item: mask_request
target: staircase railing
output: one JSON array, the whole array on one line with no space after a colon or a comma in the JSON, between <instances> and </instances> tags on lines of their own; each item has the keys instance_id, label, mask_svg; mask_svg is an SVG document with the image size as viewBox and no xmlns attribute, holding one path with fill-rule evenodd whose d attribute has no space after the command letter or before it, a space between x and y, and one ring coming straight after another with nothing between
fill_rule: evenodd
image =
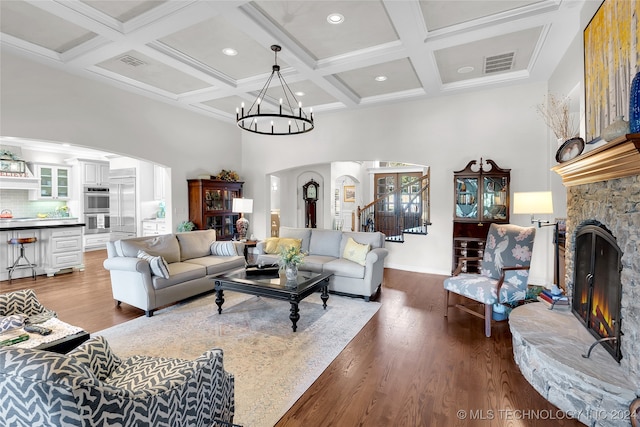
<instances>
[{"instance_id":1,"label":"staircase railing","mask_svg":"<svg viewBox=\"0 0 640 427\"><path fill-rule=\"evenodd\" d=\"M385 233L387 241L404 242L404 234L427 234L427 227L430 223L429 176L428 174L411 181L391 192L379 197L362 208L358 206L356 218L356 230L368 232L379 231ZM405 191L411 186L420 181L420 191L413 193Z\"/></svg>"}]
</instances>

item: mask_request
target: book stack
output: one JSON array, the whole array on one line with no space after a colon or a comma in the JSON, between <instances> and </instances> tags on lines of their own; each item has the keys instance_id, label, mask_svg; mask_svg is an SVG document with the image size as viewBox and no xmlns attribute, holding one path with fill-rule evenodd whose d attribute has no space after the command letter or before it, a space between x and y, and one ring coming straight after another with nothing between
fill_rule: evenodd
<instances>
[{"instance_id":1,"label":"book stack","mask_svg":"<svg viewBox=\"0 0 640 427\"><path fill-rule=\"evenodd\" d=\"M537 298L540 302L544 303L551 308L561 306L565 306L565 307L569 306L569 300L567 296L563 293L556 295L552 294L550 290L545 289L540 292Z\"/></svg>"}]
</instances>

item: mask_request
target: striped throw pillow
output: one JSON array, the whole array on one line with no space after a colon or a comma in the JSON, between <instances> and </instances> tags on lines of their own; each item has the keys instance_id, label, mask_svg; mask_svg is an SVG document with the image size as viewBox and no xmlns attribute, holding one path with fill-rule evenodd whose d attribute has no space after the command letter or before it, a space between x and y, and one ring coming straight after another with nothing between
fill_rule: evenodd
<instances>
[{"instance_id":1,"label":"striped throw pillow","mask_svg":"<svg viewBox=\"0 0 640 427\"><path fill-rule=\"evenodd\" d=\"M238 254L236 250L235 244L232 242L216 242L211 243L211 254L218 256L237 256Z\"/></svg>"},{"instance_id":2,"label":"striped throw pillow","mask_svg":"<svg viewBox=\"0 0 640 427\"><path fill-rule=\"evenodd\" d=\"M167 279L169 278L169 272L168 265L166 261L163 257L159 256L154 256L147 253L145 251L139 250L137 256L138 258L146 260L150 266L152 275L158 276Z\"/></svg>"}]
</instances>

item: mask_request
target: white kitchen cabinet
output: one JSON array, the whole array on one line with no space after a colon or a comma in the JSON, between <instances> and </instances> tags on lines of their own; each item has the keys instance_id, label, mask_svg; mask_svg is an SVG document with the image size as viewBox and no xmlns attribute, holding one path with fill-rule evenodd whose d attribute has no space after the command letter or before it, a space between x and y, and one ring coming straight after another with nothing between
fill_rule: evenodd
<instances>
[{"instance_id":1,"label":"white kitchen cabinet","mask_svg":"<svg viewBox=\"0 0 640 427\"><path fill-rule=\"evenodd\" d=\"M109 184L109 174L110 166L109 162L93 161L86 161L82 160L80 164L82 176L82 185L99 185L103 186Z\"/></svg>"},{"instance_id":2,"label":"white kitchen cabinet","mask_svg":"<svg viewBox=\"0 0 640 427\"><path fill-rule=\"evenodd\" d=\"M69 268L73 268L81 271L84 270L83 257L83 246L82 227L71 227L67 228L63 228L45 229L41 230L41 239L44 246L45 263L44 268L47 276L52 276L61 270Z\"/></svg>"},{"instance_id":3,"label":"white kitchen cabinet","mask_svg":"<svg viewBox=\"0 0 640 427\"><path fill-rule=\"evenodd\" d=\"M97 250L106 248L106 243L111 241L111 233L97 233L95 234L88 234L84 236L84 251Z\"/></svg>"},{"instance_id":4,"label":"white kitchen cabinet","mask_svg":"<svg viewBox=\"0 0 640 427\"><path fill-rule=\"evenodd\" d=\"M37 194L30 193L30 199L35 200L68 200L71 196L71 168L66 166L42 164L35 164L36 175L39 181L39 189Z\"/></svg>"},{"instance_id":5,"label":"white kitchen cabinet","mask_svg":"<svg viewBox=\"0 0 640 427\"><path fill-rule=\"evenodd\" d=\"M12 238L25 238L34 237L39 240L34 243L24 245L25 251L25 255L30 263L37 263L36 274L42 274L44 271L44 265L42 259L44 254L41 243L41 234L39 229L31 229L29 230L0 230L0 259L4 265L0 265L0 280L9 280L7 268L13 265L20 255L20 249L19 245L11 245L6 242ZM22 269L17 269L13 272L12 277L14 279L26 277L31 277L32 271L29 267ZM26 263L23 259L20 263Z\"/></svg>"},{"instance_id":6,"label":"white kitchen cabinet","mask_svg":"<svg viewBox=\"0 0 640 427\"><path fill-rule=\"evenodd\" d=\"M169 234L169 228L164 221L156 220L142 220L142 236L149 236L165 234Z\"/></svg>"},{"instance_id":7,"label":"white kitchen cabinet","mask_svg":"<svg viewBox=\"0 0 640 427\"><path fill-rule=\"evenodd\" d=\"M165 200L165 189L166 171L164 167L154 164L154 200L161 201Z\"/></svg>"}]
</instances>

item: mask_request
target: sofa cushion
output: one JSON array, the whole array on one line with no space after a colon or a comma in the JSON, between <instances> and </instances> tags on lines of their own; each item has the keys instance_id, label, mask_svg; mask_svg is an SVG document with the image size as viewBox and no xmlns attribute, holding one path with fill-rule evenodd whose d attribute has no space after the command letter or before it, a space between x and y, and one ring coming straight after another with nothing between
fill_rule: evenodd
<instances>
[{"instance_id":1,"label":"sofa cushion","mask_svg":"<svg viewBox=\"0 0 640 427\"><path fill-rule=\"evenodd\" d=\"M265 240L265 244L264 249L265 253L272 254L279 254L283 249L287 250L292 247L294 247L299 250L301 249L301 244L302 240L293 238L284 238L272 237Z\"/></svg>"},{"instance_id":2,"label":"sofa cushion","mask_svg":"<svg viewBox=\"0 0 640 427\"><path fill-rule=\"evenodd\" d=\"M171 234L148 237L143 237L119 240L115 242L117 251L119 256L136 258L139 250L142 250L153 256L161 256L169 263L180 261L180 246L175 236Z\"/></svg>"},{"instance_id":3,"label":"sofa cushion","mask_svg":"<svg viewBox=\"0 0 640 427\"><path fill-rule=\"evenodd\" d=\"M222 241L220 242L213 242L210 247L212 255L219 256L234 256L238 255L236 250L236 246L233 242L227 241Z\"/></svg>"},{"instance_id":4,"label":"sofa cushion","mask_svg":"<svg viewBox=\"0 0 640 427\"><path fill-rule=\"evenodd\" d=\"M191 263L205 267L207 275L215 274L234 268L243 268L246 264L244 256L206 256L208 257L195 258L185 261L185 263Z\"/></svg>"},{"instance_id":5,"label":"sofa cushion","mask_svg":"<svg viewBox=\"0 0 640 427\"><path fill-rule=\"evenodd\" d=\"M310 253L310 248L311 230L313 229L302 228L280 227L279 237L284 238L292 238L301 240L301 245L300 250L304 253Z\"/></svg>"},{"instance_id":6,"label":"sofa cushion","mask_svg":"<svg viewBox=\"0 0 640 427\"><path fill-rule=\"evenodd\" d=\"M169 263L169 270L170 274L168 279L157 276L152 276L152 281L154 289L163 289L178 284L191 280L201 278L206 276L206 268L197 264L185 262L177 262L175 263Z\"/></svg>"},{"instance_id":7,"label":"sofa cushion","mask_svg":"<svg viewBox=\"0 0 640 427\"><path fill-rule=\"evenodd\" d=\"M325 273L332 273L337 276L348 277L353 278L360 279L364 278L365 272L365 267L361 265L343 258L328 262L323 267Z\"/></svg>"},{"instance_id":8,"label":"sofa cushion","mask_svg":"<svg viewBox=\"0 0 640 427\"><path fill-rule=\"evenodd\" d=\"M138 258L146 260L149 263L152 275L159 276L165 278L169 278L169 272L168 265L166 261L163 257L159 256L153 256L141 250L139 250L137 256Z\"/></svg>"},{"instance_id":9,"label":"sofa cushion","mask_svg":"<svg viewBox=\"0 0 640 427\"><path fill-rule=\"evenodd\" d=\"M340 244L342 237L342 232L337 230L330 230L312 229L312 231L309 248L309 253L315 255L332 256L336 258L340 258Z\"/></svg>"},{"instance_id":10,"label":"sofa cushion","mask_svg":"<svg viewBox=\"0 0 640 427\"><path fill-rule=\"evenodd\" d=\"M180 261L184 261L193 258L203 257L211 254L211 244L216 241L216 234L215 230L211 229L209 230L200 230L188 232L178 233L176 235L180 248Z\"/></svg>"},{"instance_id":11,"label":"sofa cushion","mask_svg":"<svg viewBox=\"0 0 640 427\"><path fill-rule=\"evenodd\" d=\"M355 262L363 266L365 265L366 257L370 249L370 245L357 243L353 238L349 237L343 252L342 257L347 260Z\"/></svg>"},{"instance_id":12,"label":"sofa cushion","mask_svg":"<svg viewBox=\"0 0 640 427\"><path fill-rule=\"evenodd\" d=\"M323 272L324 265L327 263L336 259L335 257L318 255L307 255L304 259L303 263L300 267L301 270L315 272L319 273Z\"/></svg>"}]
</instances>

